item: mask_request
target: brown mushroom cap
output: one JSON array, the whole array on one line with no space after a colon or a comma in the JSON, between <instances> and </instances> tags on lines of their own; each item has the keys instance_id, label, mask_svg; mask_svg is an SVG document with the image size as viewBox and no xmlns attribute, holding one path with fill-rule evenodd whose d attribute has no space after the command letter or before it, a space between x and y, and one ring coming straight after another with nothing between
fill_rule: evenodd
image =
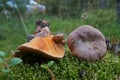
<instances>
[{"instance_id":1,"label":"brown mushroom cap","mask_svg":"<svg viewBox=\"0 0 120 80\"><path fill-rule=\"evenodd\" d=\"M46 57L50 59L58 59L63 57L64 55L64 45L63 47L62 43L57 43L54 41L53 41L52 37L53 39L54 35L48 35L50 36L42 37L36 37L29 42L23 44L16 49L19 50L19 53L15 53L15 57L21 57L25 55L29 55L31 53L39 55Z\"/></svg>"},{"instance_id":2,"label":"brown mushroom cap","mask_svg":"<svg viewBox=\"0 0 120 80\"><path fill-rule=\"evenodd\" d=\"M107 47L105 42L105 38L103 34L97 29L89 25L83 25L76 29L72 32L70 34L68 37L67 42L69 48L73 55L80 59L87 60L95 61L101 59L103 57L107 50Z\"/></svg>"}]
</instances>

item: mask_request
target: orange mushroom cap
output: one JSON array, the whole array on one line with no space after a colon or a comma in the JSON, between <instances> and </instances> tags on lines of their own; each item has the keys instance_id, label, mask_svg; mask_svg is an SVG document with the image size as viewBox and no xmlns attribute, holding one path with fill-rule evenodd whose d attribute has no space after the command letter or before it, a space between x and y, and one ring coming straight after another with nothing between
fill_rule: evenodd
<instances>
[{"instance_id":1,"label":"orange mushroom cap","mask_svg":"<svg viewBox=\"0 0 120 80\"><path fill-rule=\"evenodd\" d=\"M63 44L59 42L60 43L56 43L53 39L54 35L47 35L49 36L41 37L36 37L29 42L23 44L18 47L17 50L19 50L19 53L15 53L15 57L21 57L25 55L29 55L29 53L31 53L39 55L46 57L50 59L56 59L63 58L64 54L65 53Z\"/></svg>"}]
</instances>

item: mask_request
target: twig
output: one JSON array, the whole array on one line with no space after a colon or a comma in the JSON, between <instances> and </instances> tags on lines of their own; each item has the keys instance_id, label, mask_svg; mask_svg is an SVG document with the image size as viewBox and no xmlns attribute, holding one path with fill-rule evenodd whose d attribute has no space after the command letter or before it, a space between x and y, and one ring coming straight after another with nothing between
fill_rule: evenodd
<instances>
[{"instance_id":1,"label":"twig","mask_svg":"<svg viewBox=\"0 0 120 80\"><path fill-rule=\"evenodd\" d=\"M20 17L20 19L22 23L25 30L27 36L29 34L27 28L25 24L22 16L18 7L16 9ZM17 6L16 2L15 3Z\"/></svg>"},{"instance_id":2,"label":"twig","mask_svg":"<svg viewBox=\"0 0 120 80\"><path fill-rule=\"evenodd\" d=\"M54 73L52 72L50 68L47 68L47 69L51 76L51 80L56 80L55 77Z\"/></svg>"}]
</instances>

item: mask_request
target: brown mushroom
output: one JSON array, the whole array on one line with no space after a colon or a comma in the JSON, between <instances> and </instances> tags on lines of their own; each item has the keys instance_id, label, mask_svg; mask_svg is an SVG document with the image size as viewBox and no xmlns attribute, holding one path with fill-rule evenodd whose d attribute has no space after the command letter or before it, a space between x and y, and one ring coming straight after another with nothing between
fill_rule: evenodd
<instances>
[{"instance_id":1,"label":"brown mushroom","mask_svg":"<svg viewBox=\"0 0 120 80\"><path fill-rule=\"evenodd\" d=\"M107 50L107 47L105 42L105 38L103 34L97 29L89 25L83 25L76 29L72 32L70 34L68 37L67 42L69 48L72 53L72 55L73 55L80 59L94 61L101 59L103 57Z\"/></svg>"},{"instance_id":2,"label":"brown mushroom","mask_svg":"<svg viewBox=\"0 0 120 80\"><path fill-rule=\"evenodd\" d=\"M36 54L40 56L43 56L50 59L58 59L63 57L64 55L64 47L62 43L57 43L53 40L54 36L55 35L47 35L49 36L41 37L36 37L29 42L23 44L18 47L17 50L19 50L19 53L15 53L15 57L24 57L25 55L29 55L31 53Z\"/></svg>"},{"instance_id":3,"label":"brown mushroom","mask_svg":"<svg viewBox=\"0 0 120 80\"><path fill-rule=\"evenodd\" d=\"M60 33L55 35L54 34L53 41L55 41L57 43L63 43L61 44L65 45L65 41L63 37L64 37L64 34Z\"/></svg>"}]
</instances>

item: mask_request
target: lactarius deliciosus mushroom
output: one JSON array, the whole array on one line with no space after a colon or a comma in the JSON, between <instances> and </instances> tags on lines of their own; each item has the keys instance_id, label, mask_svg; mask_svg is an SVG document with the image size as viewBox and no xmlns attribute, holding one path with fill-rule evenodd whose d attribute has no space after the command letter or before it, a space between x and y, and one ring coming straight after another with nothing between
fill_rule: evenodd
<instances>
[{"instance_id":1,"label":"lactarius deliciosus mushroom","mask_svg":"<svg viewBox=\"0 0 120 80\"><path fill-rule=\"evenodd\" d=\"M91 26L87 25L83 25L76 29L72 32L70 34L68 37L67 42L69 48L72 54L73 55L80 59L84 60L95 61L101 59L105 54L107 50L107 47L105 42L105 38L103 34L97 29Z\"/></svg>"},{"instance_id":2,"label":"lactarius deliciosus mushroom","mask_svg":"<svg viewBox=\"0 0 120 80\"><path fill-rule=\"evenodd\" d=\"M62 43L62 38L61 41L57 41L57 39L53 38L57 36L52 35L47 35L49 36L41 37L36 37L34 38L29 42L23 44L18 47L17 50L19 50L19 52L15 53L15 56L18 57L25 57L23 56L28 55L32 53L33 54L37 54L39 56L43 56L50 59L56 59L63 58L64 54L64 47ZM58 37L59 39L59 36Z\"/></svg>"}]
</instances>

